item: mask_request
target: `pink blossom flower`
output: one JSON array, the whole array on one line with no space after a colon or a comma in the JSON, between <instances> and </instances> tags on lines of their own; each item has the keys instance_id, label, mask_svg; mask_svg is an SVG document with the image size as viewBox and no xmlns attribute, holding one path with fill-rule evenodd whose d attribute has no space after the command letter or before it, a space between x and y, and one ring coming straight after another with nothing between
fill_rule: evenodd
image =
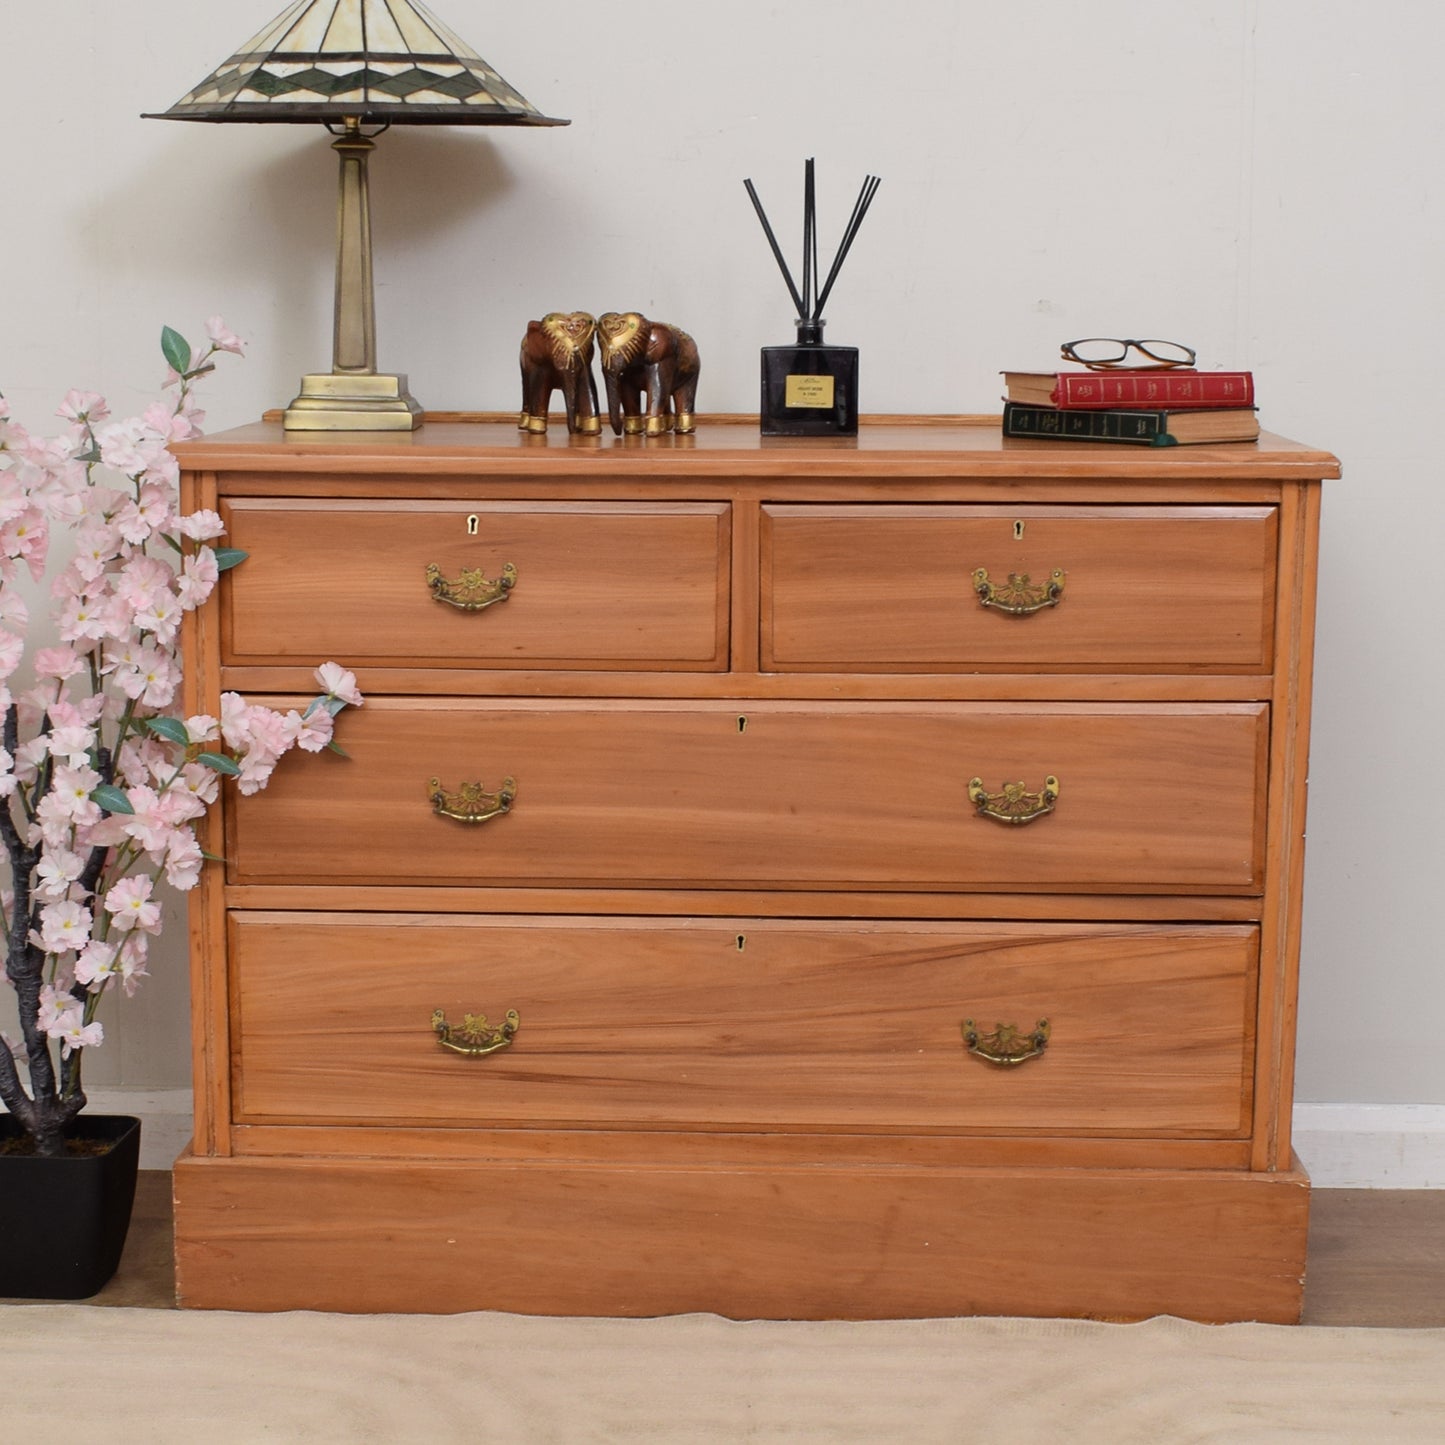
<instances>
[{"instance_id":1,"label":"pink blossom flower","mask_svg":"<svg viewBox=\"0 0 1445 1445\"><path fill-rule=\"evenodd\" d=\"M7 678L13 674L21 662L24 651L24 639L5 630L0 630L0 678Z\"/></svg>"},{"instance_id":2,"label":"pink blossom flower","mask_svg":"<svg viewBox=\"0 0 1445 1445\"><path fill-rule=\"evenodd\" d=\"M40 929L38 935L32 931L31 938L46 953L53 954L79 950L90 941L90 932L93 920L89 910L74 902L63 901L46 904L40 911Z\"/></svg>"},{"instance_id":3,"label":"pink blossom flower","mask_svg":"<svg viewBox=\"0 0 1445 1445\"><path fill-rule=\"evenodd\" d=\"M110 416L109 408L104 398L98 393L71 389L55 414L61 418L75 422L102 422Z\"/></svg>"},{"instance_id":4,"label":"pink blossom flower","mask_svg":"<svg viewBox=\"0 0 1445 1445\"><path fill-rule=\"evenodd\" d=\"M165 854L165 873L168 883L179 891L188 891L198 884L204 861L203 852L193 834L187 829L175 829L172 834Z\"/></svg>"},{"instance_id":5,"label":"pink blossom flower","mask_svg":"<svg viewBox=\"0 0 1445 1445\"><path fill-rule=\"evenodd\" d=\"M207 335L212 345L216 350L244 356L246 343L227 327L220 316L216 315L209 318L206 323Z\"/></svg>"},{"instance_id":6,"label":"pink blossom flower","mask_svg":"<svg viewBox=\"0 0 1445 1445\"><path fill-rule=\"evenodd\" d=\"M83 1003L65 991L59 990L49 984L43 984L40 990L36 1022L41 1031L52 1037L70 1026L72 1020L79 1022L83 1017Z\"/></svg>"},{"instance_id":7,"label":"pink blossom flower","mask_svg":"<svg viewBox=\"0 0 1445 1445\"><path fill-rule=\"evenodd\" d=\"M19 781L14 772L15 760L12 754L0 747L0 798L7 798L14 794L18 786Z\"/></svg>"},{"instance_id":8,"label":"pink blossom flower","mask_svg":"<svg viewBox=\"0 0 1445 1445\"><path fill-rule=\"evenodd\" d=\"M141 978L148 976L146 965L148 955L149 941L145 934L133 930L125 936L120 949L118 965L124 991L127 997L133 996L137 989Z\"/></svg>"},{"instance_id":9,"label":"pink blossom flower","mask_svg":"<svg viewBox=\"0 0 1445 1445\"><path fill-rule=\"evenodd\" d=\"M71 646L57 646L38 649L34 659L34 668L37 678L51 678L63 681L82 673L86 666Z\"/></svg>"},{"instance_id":10,"label":"pink blossom flower","mask_svg":"<svg viewBox=\"0 0 1445 1445\"><path fill-rule=\"evenodd\" d=\"M203 604L213 590L219 577L219 570L214 550L203 545L197 552L184 558L177 588L181 606L189 611Z\"/></svg>"},{"instance_id":11,"label":"pink blossom flower","mask_svg":"<svg viewBox=\"0 0 1445 1445\"><path fill-rule=\"evenodd\" d=\"M224 535L226 528L223 520L214 510L202 509L178 520L177 528L184 537L200 541L211 540Z\"/></svg>"},{"instance_id":12,"label":"pink blossom flower","mask_svg":"<svg viewBox=\"0 0 1445 1445\"><path fill-rule=\"evenodd\" d=\"M134 929L149 933L158 932L161 914L160 906L151 900L152 884L150 878L140 877L123 878L107 891L104 898L104 908L112 915L116 928L127 931Z\"/></svg>"},{"instance_id":13,"label":"pink blossom flower","mask_svg":"<svg viewBox=\"0 0 1445 1445\"><path fill-rule=\"evenodd\" d=\"M91 801L90 794L101 782L100 774L88 766L63 766L56 766L51 787L41 805L54 801L61 816L67 817L79 822L90 821L99 817L99 806Z\"/></svg>"},{"instance_id":14,"label":"pink blossom flower","mask_svg":"<svg viewBox=\"0 0 1445 1445\"><path fill-rule=\"evenodd\" d=\"M91 992L100 992L116 971L117 945L93 939L78 954L74 967L74 975L77 982L89 988Z\"/></svg>"},{"instance_id":15,"label":"pink blossom flower","mask_svg":"<svg viewBox=\"0 0 1445 1445\"><path fill-rule=\"evenodd\" d=\"M306 751L321 752L333 738L334 719L326 709L318 706L303 717L300 713L292 712L289 716L296 721L296 745Z\"/></svg>"},{"instance_id":16,"label":"pink blossom flower","mask_svg":"<svg viewBox=\"0 0 1445 1445\"><path fill-rule=\"evenodd\" d=\"M94 730L80 723L74 723L64 726L53 727L49 735L49 750L52 757L58 759L62 758L73 767L80 767L85 765L96 742Z\"/></svg>"},{"instance_id":17,"label":"pink blossom flower","mask_svg":"<svg viewBox=\"0 0 1445 1445\"><path fill-rule=\"evenodd\" d=\"M62 1058L67 1058L79 1048L99 1046L103 1040L103 1027L99 1021L93 1021L87 1025L83 1023L83 1013L78 1012L68 1017L64 1027L49 1031L51 1036L58 1039L62 1046Z\"/></svg>"},{"instance_id":18,"label":"pink blossom flower","mask_svg":"<svg viewBox=\"0 0 1445 1445\"><path fill-rule=\"evenodd\" d=\"M364 703L354 674L332 661L328 661L316 669L315 677L328 696L334 697L351 706L360 706Z\"/></svg>"},{"instance_id":19,"label":"pink blossom flower","mask_svg":"<svg viewBox=\"0 0 1445 1445\"><path fill-rule=\"evenodd\" d=\"M189 742L193 744L202 744L213 740L217 737L219 724L217 718L204 714L197 714L184 719Z\"/></svg>"},{"instance_id":20,"label":"pink blossom flower","mask_svg":"<svg viewBox=\"0 0 1445 1445\"><path fill-rule=\"evenodd\" d=\"M72 884L78 880L84 868L85 860L80 854L61 848L48 851L42 855L36 869L37 885L36 894L43 899L56 900L65 899Z\"/></svg>"}]
</instances>

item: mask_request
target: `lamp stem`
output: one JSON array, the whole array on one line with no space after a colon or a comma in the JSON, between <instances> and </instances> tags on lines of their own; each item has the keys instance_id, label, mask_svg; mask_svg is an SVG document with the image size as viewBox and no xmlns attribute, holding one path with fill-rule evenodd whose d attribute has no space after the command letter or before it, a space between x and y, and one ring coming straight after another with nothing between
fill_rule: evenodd
<instances>
[{"instance_id":1,"label":"lamp stem","mask_svg":"<svg viewBox=\"0 0 1445 1445\"><path fill-rule=\"evenodd\" d=\"M360 131L360 118L347 117L344 133L332 143L340 158L340 173L333 365L333 373L375 375L377 362L368 169L368 161L375 142Z\"/></svg>"}]
</instances>

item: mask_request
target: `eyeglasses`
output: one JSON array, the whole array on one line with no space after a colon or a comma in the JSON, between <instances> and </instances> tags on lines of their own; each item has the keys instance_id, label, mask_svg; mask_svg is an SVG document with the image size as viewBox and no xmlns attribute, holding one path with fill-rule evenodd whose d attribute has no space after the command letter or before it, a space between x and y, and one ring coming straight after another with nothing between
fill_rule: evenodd
<instances>
[{"instance_id":1,"label":"eyeglasses","mask_svg":"<svg viewBox=\"0 0 1445 1445\"><path fill-rule=\"evenodd\" d=\"M1064 343L1060 349L1063 359L1079 363L1091 369L1109 369L1123 364L1132 349L1149 358L1149 363L1159 368L1193 366L1197 353L1191 348L1178 343L1159 340L1143 340L1093 337Z\"/></svg>"}]
</instances>

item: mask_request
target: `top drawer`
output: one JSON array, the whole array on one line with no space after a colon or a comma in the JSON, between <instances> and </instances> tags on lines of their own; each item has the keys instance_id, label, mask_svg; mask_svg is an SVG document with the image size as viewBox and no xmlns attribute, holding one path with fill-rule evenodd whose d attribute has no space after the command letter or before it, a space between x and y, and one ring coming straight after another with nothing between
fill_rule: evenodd
<instances>
[{"instance_id":1,"label":"top drawer","mask_svg":"<svg viewBox=\"0 0 1445 1445\"><path fill-rule=\"evenodd\" d=\"M229 574L223 607L223 659L227 664L313 664L318 658L343 657L350 666L410 665L558 669L652 669L721 670L727 665L729 510L725 504L384 501L264 498L223 501L229 543L250 553L244 565ZM470 609L437 599L437 591L450 592Z\"/></svg>"},{"instance_id":2,"label":"top drawer","mask_svg":"<svg viewBox=\"0 0 1445 1445\"><path fill-rule=\"evenodd\" d=\"M765 670L945 671L986 668L1070 671L1270 671L1272 661L1277 522L1273 507L1107 506L771 505L763 507L762 664ZM983 585L993 589L991 606L979 596ZM1046 591L1054 574L1060 574L1053 598Z\"/></svg>"}]
</instances>

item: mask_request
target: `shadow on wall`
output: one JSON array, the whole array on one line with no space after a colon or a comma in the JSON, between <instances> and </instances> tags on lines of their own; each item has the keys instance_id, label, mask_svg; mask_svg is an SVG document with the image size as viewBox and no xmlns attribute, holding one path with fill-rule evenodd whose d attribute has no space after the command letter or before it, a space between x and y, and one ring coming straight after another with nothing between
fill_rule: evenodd
<instances>
[{"instance_id":1,"label":"shadow on wall","mask_svg":"<svg viewBox=\"0 0 1445 1445\"><path fill-rule=\"evenodd\" d=\"M302 372L331 368L338 163L322 126L170 124L168 138L144 168L127 176L126 184L94 194L88 216L78 217L96 274L113 293L175 275L184 261L187 282L210 296L248 294L267 297L274 343L267 356L254 358L265 369L267 390L289 396ZM476 226L515 186L514 176L493 142L483 135L432 128L422 137L400 126L380 136L370 167L380 366L406 370L405 363L389 360L383 299L387 280L402 275L425 277L427 294L443 293L462 281L427 266L424 258L463 226ZM158 214L156 196L176 197Z\"/></svg>"}]
</instances>

